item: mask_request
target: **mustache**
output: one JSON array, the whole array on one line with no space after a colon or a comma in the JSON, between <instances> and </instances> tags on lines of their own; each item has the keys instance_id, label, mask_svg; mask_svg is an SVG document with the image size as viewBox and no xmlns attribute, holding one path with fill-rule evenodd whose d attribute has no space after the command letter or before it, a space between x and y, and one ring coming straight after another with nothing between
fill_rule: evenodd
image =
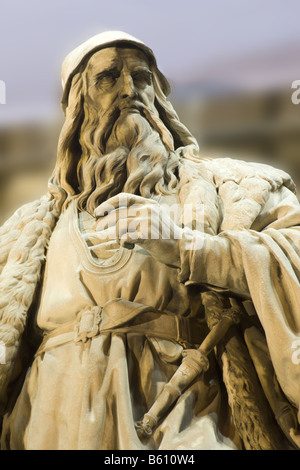
<instances>
[{"instance_id":1,"label":"mustache","mask_svg":"<svg viewBox=\"0 0 300 470\"><path fill-rule=\"evenodd\" d=\"M119 118L122 114L131 111L138 112L141 116L147 120L150 125L159 135L168 152L174 151L174 140L172 135L162 122L159 116L158 116L148 107L142 102L138 100L134 100L130 98L124 98L113 105L108 112L103 115L101 119L101 124L95 135L95 141L98 142L99 148L103 156L106 152L107 143L112 133L113 129Z\"/></svg>"}]
</instances>

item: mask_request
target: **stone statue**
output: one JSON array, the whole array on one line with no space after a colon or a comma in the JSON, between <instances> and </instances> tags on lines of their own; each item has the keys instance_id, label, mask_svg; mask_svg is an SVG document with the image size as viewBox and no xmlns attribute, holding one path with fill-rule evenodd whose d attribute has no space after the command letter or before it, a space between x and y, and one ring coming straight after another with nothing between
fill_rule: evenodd
<instances>
[{"instance_id":1,"label":"stone statue","mask_svg":"<svg viewBox=\"0 0 300 470\"><path fill-rule=\"evenodd\" d=\"M300 445L299 425L300 341L300 208L290 176L270 166L224 158L210 159L201 154L195 139L181 122L168 99L169 83L158 68L153 52L142 42L125 33L112 31L97 35L71 52L64 61L62 73L65 121L59 140L56 166L49 182L49 193L39 200L21 207L1 228L0 275L1 305L0 340L6 355L0 366L2 430L1 449L99 449L103 450L204 449L298 449Z\"/></svg>"}]
</instances>

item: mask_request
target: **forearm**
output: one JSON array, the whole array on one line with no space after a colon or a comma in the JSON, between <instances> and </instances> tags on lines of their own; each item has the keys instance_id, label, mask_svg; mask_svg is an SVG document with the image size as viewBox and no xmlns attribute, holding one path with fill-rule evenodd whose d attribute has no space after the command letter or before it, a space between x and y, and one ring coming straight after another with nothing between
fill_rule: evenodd
<instances>
[{"instance_id":1,"label":"forearm","mask_svg":"<svg viewBox=\"0 0 300 470\"><path fill-rule=\"evenodd\" d=\"M198 246L194 249L184 249L186 245L184 239L180 241L181 251L181 267L179 276L182 282L190 282L202 284L208 284L227 289L238 295L251 297L265 332L272 360L283 390L295 406L299 407L299 366L292 361L296 341L299 339L300 327L299 309L300 297L299 267L300 263L300 228L295 228L280 230L269 229L261 233L249 230L235 231L230 231L214 236L199 234Z\"/></svg>"},{"instance_id":2,"label":"forearm","mask_svg":"<svg viewBox=\"0 0 300 470\"><path fill-rule=\"evenodd\" d=\"M207 235L207 234L185 231L183 237L180 242L180 259L181 263L179 277L181 282L189 282L209 285L229 290L243 296L249 297L249 290L242 259L242 253L245 240L246 231L234 232L235 231L225 232L216 236ZM250 243L248 247L250 250Z\"/></svg>"}]
</instances>

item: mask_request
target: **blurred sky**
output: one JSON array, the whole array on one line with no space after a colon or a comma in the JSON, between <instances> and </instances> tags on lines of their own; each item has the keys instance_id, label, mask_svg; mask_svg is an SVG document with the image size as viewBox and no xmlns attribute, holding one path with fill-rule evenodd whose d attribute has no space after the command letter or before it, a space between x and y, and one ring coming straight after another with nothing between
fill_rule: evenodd
<instances>
[{"instance_id":1,"label":"blurred sky","mask_svg":"<svg viewBox=\"0 0 300 470\"><path fill-rule=\"evenodd\" d=\"M269 70L267 81L278 80L280 74L290 87L289 80L300 79L300 62L296 52L300 50L300 0L294 0L128 0L0 0L0 79L6 83L6 105L0 104L0 124L49 116L59 112L60 88L60 66L65 56L69 51L88 38L105 30L113 29L126 31L142 40L154 50L160 68L173 83L184 83L202 78L207 70L207 77L227 75L229 81L235 77L238 82L250 86L255 83L259 85L263 82L263 76ZM266 64L264 73L259 74L245 67L248 61L258 60L262 72L266 57L276 62L277 53L285 65L272 69L271 65ZM237 70L235 59L244 65Z\"/></svg>"}]
</instances>

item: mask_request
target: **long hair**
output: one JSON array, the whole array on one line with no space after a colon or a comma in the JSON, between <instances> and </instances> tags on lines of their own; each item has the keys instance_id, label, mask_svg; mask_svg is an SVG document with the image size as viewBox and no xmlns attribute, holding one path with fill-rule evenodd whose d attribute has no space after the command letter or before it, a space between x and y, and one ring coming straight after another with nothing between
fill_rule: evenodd
<instances>
[{"instance_id":1,"label":"long hair","mask_svg":"<svg viewBox=\"0 0 300 470\"><path fill-rule=\"evenodd\" d=\"M166 97L162 90L156 68L152 66L153 82L155 93L155 106L159 114L159 119L144 106L143 113L153 129L160 137L170 158L163 175L158 173L158 162L154 162L157 167L148 175L150 168L144 168L145 181L141 181L142 175L137 167L133 176L131 171L126 185L124 166L129 155L129 150L123 146L117 149L111 154L105 154L104 144L112 130L112 125L108 122L99 123L99 119L84 100L85 91L84 74L80 71L74 75L71 85L65 115L65 121L59 137L56 166L49 182L49 190L55 199L59 208L65 208L74 198L78 198L78 208L92 210L96 203L121 191L123 186L125 191L139 193L148 197L147 183L151 184L151 177L156 184L153 184L152 192L165 192L174 189L176 181L174 173L180 159L187 157L197 160L199 148L196 140L180 121L173 107ZM144 157L139 154L139 161L139 165ZM94 193L92 198L87 205L89 196ZM151 155L152 145L148 155ZM112 116L111 122L115 121Z\"/></svg>"}]
</instances>

